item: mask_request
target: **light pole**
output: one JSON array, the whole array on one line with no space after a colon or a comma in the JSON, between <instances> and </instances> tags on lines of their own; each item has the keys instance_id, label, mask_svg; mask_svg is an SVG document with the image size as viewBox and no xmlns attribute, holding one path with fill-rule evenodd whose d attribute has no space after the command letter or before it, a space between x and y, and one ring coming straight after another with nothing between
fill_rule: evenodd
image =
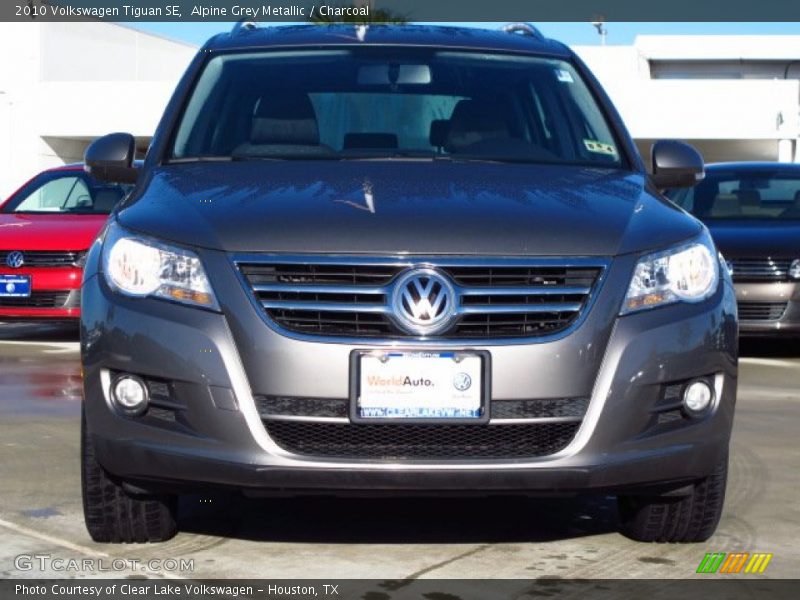
<instances>
[{"instance_id":1,"label":"light pole","mask_svg":"<svg viewBox=\"0 0 800 600\"><path fill-rule=\"evenodd\" d=\"M606 40L608 32L604 25L604 21L596 21L591 24L596 28L597 32L600 36L601 40L601 45L606 46Z\"/></svg>"}]
</instances>

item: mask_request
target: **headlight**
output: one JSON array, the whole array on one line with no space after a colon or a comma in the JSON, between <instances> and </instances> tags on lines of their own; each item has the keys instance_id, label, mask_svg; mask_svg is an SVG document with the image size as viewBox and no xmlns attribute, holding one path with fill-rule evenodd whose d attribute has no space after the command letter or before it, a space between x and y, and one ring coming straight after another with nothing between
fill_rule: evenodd
<instances>
[{"instance_id":1,"label":"headlight","mask_svg":"<svg viewBox=\"0 0 800 600\"><path fill-rule=\"evenodd\" d=\"M709 297L716 291L719 278L719 265L714 248L708 239L704 238L695 242L642 257L637 264L621 312L624 314L677 302L699 302Z\"/></svg>"},{"instance_id":2,"label":"headlight","mask_svg":"<svg viewBox=\"0 0 800 600\"><path fill-rule=\"evenodd\" d=\"M112 289L128 296L139 297L151 296L218 310L218 304L200 260L194 252L128 233L115 223L110 223L105 234L103 250L103 263L106 280Z\"/></svg>"}]
</instances>

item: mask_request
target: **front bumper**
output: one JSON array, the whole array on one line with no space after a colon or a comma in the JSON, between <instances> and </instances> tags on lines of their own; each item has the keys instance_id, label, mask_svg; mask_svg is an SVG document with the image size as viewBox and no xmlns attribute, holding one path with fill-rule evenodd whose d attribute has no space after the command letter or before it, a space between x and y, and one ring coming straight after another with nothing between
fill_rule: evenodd
<instances>
[{"instance_id":1,"label":"front bumper","mask_svg":"<svg viewBox=\"0 0 800 600\"><path fill-rule=\"evenodd\" d=\"M350 352L369 345L312 342L284 337L265 324L235 277L211 256L203 258L220 280L214 280L224 315L154 300L125 298L110 292L101 276L91 276L84 284L81 332L87 424L96 444L98 459L109 472L140 487L176 489L214 485L229 486L254 492L337 493L390 490L566 493L592 489L624 489L664 485L676 487L709 474L727 450L735 405L737 366L735 300L732 287L725 281L713 297L700 304L671 306L615 319L621 298L614 292L601 294L586 321L566 338L544 343L481 346L492 355L492 399L590 396L589 406L574 439L559 452L538 458L447 460L377 460L297 455L285 450L268 436L255 405L255 393L320 398L347 398ZM109 403L107 390L111 371L131 372L168 381L183 406L178 424L145 422L119 414ZM713 411L704 418L661 425L655 417L665 386L697 377L712 377L719 393ZM623 289L633 265L621 259L613 264L605 290Z\"/></svg>"},{"instance_id":2,"label":"front bumper","mask_svg":"<svg viewBox=\"0 0 800 600\"><path fill-rule=\"evenodd\" d=\"M14 269L13 275L28 275L32 280L32 294L30 298L22 299L9 299L5 302L0 297L0 319L36 320L40 319L57 320L77 320L80 316L80 292L82 269L77 267L42 267ZM7 274L10 272L0 267L0 272Z\"/></svg>"},{"instance_id":3,"label":"front bumper","mask_svg":"<svg viewBox=\"0 0 800 600\"><path fill-rule=\"evenodd\" d=\"M747 337L774 336L800 336L800 283L792 282L776 282L752 283L738 282L735 286L740 319L740 335Z\"/></svg>"}]
</instances>

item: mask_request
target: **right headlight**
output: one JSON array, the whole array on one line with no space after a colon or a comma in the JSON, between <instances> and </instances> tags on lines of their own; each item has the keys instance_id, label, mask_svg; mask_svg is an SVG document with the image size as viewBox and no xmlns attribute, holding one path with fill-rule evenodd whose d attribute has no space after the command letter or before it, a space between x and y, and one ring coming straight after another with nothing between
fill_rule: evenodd
<instances>
[{"instance_id":1,"label":"right headlight","mask_svg":"<svg viewBox=\"0 0 800 600\"><path fill-rule=\"evenodd\" d=\"M115 222L111 222L106 229L103 244L103 271L107 282L112 289L124 295L135 297L157 297L181 303L218 310L218 304L199 257L190 250L161 242L125 231Z\"/></svg>"},{"instance_id":2,"label":"right headlight","mask_svg":"<svg viewBox=\"0 0 800 600\"><path fill-rule=\"evenodd\" d=\"M627 292L620 315L679 302L698 302L706 299L716 291L719 280L719 264L717 253L709 239L705 235L696 241L660 252L647 255L639 259Z\"/></svg>"}]
</instances>

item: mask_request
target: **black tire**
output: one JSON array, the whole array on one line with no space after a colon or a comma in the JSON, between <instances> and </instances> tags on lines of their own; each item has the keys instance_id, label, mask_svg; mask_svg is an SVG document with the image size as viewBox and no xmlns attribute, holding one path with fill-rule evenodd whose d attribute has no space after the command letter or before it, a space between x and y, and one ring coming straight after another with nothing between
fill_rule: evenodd
<instances>
[{"instance_id":1,"label":"black tire","mask_svg":"<svg viewBox=\"0 0 800 600\"><path fill-rule=\"evenodd\" d=\"M81 432L82 494L85 524L92 539L97 542L110 543L140 543L165 541L175 536L177 532L176 513L176 497L167 495L161 496L134 497L127 493L121 485L109 476L96 459L95 449L87 429L85 418L82 414Z\"/></svg>"},{"instance_id":2,"label":"black tire","mask_svg":"<svg viewBox=\"0 0 800 600\"><path fill-rule=\"evenodd\" d=\"M650 496L619 496L618 503L622 533L627 537L636 541L649 542L691 543L707 541L715 531L721 516L726 490L728 461L726 456L709 476L695 483L690 494L678 497Z\"/></svg>"}]
</instances>

